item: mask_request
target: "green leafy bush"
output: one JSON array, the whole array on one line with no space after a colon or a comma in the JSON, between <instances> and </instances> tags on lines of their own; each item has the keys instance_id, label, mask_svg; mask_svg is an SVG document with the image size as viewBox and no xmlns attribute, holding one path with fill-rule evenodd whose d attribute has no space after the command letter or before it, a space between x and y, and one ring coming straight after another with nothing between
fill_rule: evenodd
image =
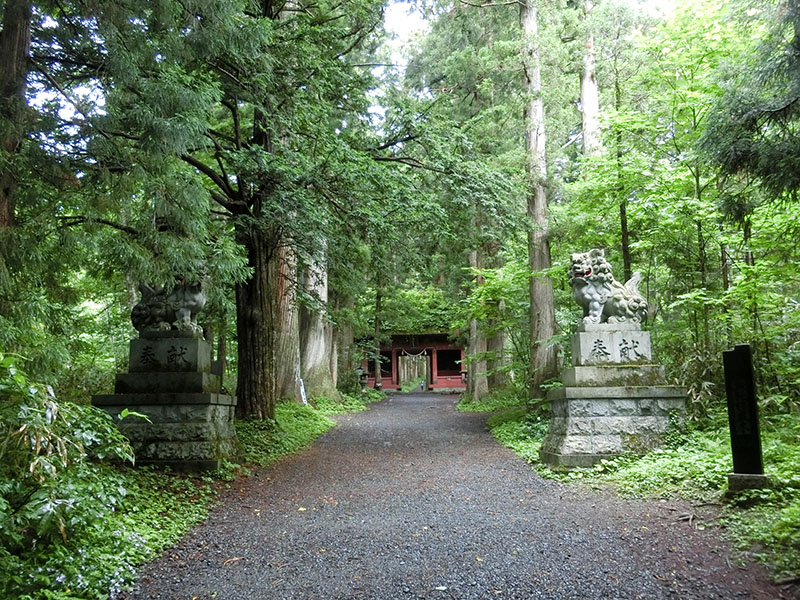
<instances>
[{"instance_id":1,"label":"green leafy bush","mask_svg":"<svg viewBox=\"0 0 800 600\"><path fill-rule=\"evenodd\" d=\"M16 365L18 357L0 354L0 587L3 597L15 597L36 589L64 584L68 578L50 572L41 565L60 553L77 533L102 527L106 519L120 508L127 493L123 477L99 461L107 459L133 462L133 450L106 413L92 407L57 401L51 387L33 383Z\"/></svg>"},{"instance_id":2,"label":"green leafy bush","mask_svg":"<svg viewBox=\"0 0 800 600\"><path fill-rule=\"evenodd\" d=\"M341 400L331 400L324 396L313 399L313 403L316 407L317 411L325 415L341 414L365 411L368 404L380 401L386 397L383 392L369 388L364 391L357 394L351 394L341 393Z\"/></svg>"}]
</instances>

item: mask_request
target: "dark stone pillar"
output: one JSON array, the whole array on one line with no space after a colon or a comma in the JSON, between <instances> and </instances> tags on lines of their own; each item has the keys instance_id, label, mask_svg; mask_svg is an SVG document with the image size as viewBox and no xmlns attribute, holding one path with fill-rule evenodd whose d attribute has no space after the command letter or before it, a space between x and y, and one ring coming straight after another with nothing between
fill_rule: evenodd
<instances>
[{"instance_id":1,"label":"dark stone pillar","mask_svg":"<svg viewBox=\"0 0 800 600\"><path fill-rule=\"evenodd\" d=\"M743 489L764 487L768 484L763 472L763 467L760 434L753 368L751 346L743 344L723 353L723 361L733 461L733 473L729 475L729 489L733 491Z\"/></svg>"}]
</instances>

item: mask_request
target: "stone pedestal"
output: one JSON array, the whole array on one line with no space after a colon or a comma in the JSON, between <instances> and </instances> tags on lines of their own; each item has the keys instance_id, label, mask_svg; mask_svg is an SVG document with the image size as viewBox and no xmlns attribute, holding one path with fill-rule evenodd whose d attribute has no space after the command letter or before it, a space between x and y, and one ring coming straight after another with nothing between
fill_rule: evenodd
<instances>
[{"instance_id":1,"label":"stone pedestal","mask_svg":"<svg viewBox=\"0 0 800 600\"><path fill-rule=\"evenodd\" d=\"M673 414L682 417L685 410L686 390L680 387L667 385L663 366L653 364L649 332L641 330L638 324L629 323L603 324L580 324L572 337L573 365L562 373L563 388L549 391L548 398L552 412L549 429L540 453L543 462L554 466L575 467L589 467L603 459L631 453L643 453L661 445Z\"/></svg>"},{"instance_id":2,"label":"stone pedestal","mask_svg":"<svg viewBox=\"0 0 800 600\"><path fill-rule=\"evenodd\" d=\"M168 465L178 470L194 471L220 468L223 459L235 456L237 443L233 421L236 398L220 393L221 377L211 372L210 345L202 338L174 331L143 332L141 338L130 341L130 372L116 375L115 394L94 396L93 404L106 410L119 424L120 429L129 439L135 451L137 464ZM147 415L151 422L130 416L120 422L116 419L124 408Z\"/></svg>"}]
</instances>

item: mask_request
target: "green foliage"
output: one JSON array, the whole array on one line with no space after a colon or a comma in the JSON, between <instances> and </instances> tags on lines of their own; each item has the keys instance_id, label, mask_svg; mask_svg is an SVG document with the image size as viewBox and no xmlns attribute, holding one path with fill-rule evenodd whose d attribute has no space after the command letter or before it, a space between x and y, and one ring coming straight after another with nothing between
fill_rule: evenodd
<instances>
[{"instance_id":1,"label":"green foliage","mask_svg":"<svg viewBox=\"0 0 800 600\"><path fill-rule=\"evenodd\" d=\"M712 161L720 166L725 175L756 180L771 198L796 200L800 184L798 169L800 162L800 144L797 137L797 126L800 121L798 102L800 98L800 59L798 55L800 22L800 9L794 1L778 5L768 2L742 3L736 5L740 16L739 38L749 39L754 50L748 60L732 63L720 75L726 91L714 105L709 128L702 139L702 147Z\"/></svg>"},{"instance_id":2,"label":"green foliage","mask_svg":"<svg viewBox=\"0 0 800 600\"><path fill-rule=\"evenodd\" d=\"M401 388L401 392L408 393L420 387L421 384L426 380L421 376L406 382L402 383Z\"/></svg>"},{"instance_id":3,"label":"green foliage","mask_svg":"<svg viewBox=\"0 0 800 600\"><path fill-rule=\"evenodd\" d=\"M432 285L422 286L412 281L407 282L406 287L394 287L387 289L382 301L382 328L386 331L392 333L437 333L451 330L457 317L457 308L445 294L444 289ZM374 316L368 315L365 319L370 322ZM370 306L368 310L375 308Z\"/></svg>"},{"instance_id":4,"label":"green foliage","mask_svg":"<svg viewBox=\"0 0 800 600\"><path fill-rule=\"evenodd\" d=\"M511 386L497 390L493 390L489 395L478 401L470 401L467 397L463 397L456 406L457 410L464 412L494 412L509 408L522 406L526 404L527 400L524 393L517 389Z\"/></svg>"},{"instance_id":5,"label":"green foliage","mask_svg":"<svg viewBox=\"0 0 800 600\"><path fill-rule=\"evenodd\" d=\"M539 459L539 451L547 429L547 423L538 416L530 412L524 407L517 407L496 414L488 419L487 425L494 436L503 446L512 450L529 463L536 463Z\"/></svg>"},{"instance_id":6,"label":"green foliage","mask_svg":"<svg viewBox=\"0 0 800 600\"><path fill-rule=\"evenodd\" d=\"M158 556L162 550L178 541L191 526L204 519L215 496L210 484L194 479L149 468L125 469L119 470L104 466L95 472L92 479L73 489L77 501L84 503L107 502L111 492L119 494L119 489L125 489L124 501L78 528L67 539L40 546L30 551L0 558L11 570L2 570L9 578L0 580L0 589L4 589L13 597L25 598L28 593L34 598L102 600L117 597L121 590L129 588L134 578L137 566Z\"/></svg>"},{"instance_id":7,"label":"green foliage","mask_svg":"<svg viewBox=\"0 0 800 600\"><path fill-rule=\"evenodd\" d=\"M33 383L15 364L17 357L0 354L0 574L0 590L13 597L43 589L74 590L92 597L103 597L108 591L115 567L107 555L101 566L74 560L75 556L101 556L85 546L94 542L93 536L113 538L109 524L124 506L130 491L126 477L101 460L133 461L132 449L106 413L96 408L57 400L51 387Z\"/></svg>"},{"instance_id":8,"label":"green foliage","mask_svg":"<svg viewBox=\"0 0 800 600\"><path fill-rule=\"evenodd\" d=\"M380 401L385 398L385 394L368 387L367 390L354 395L350 394L341 394L341 401L330 400L325 397L314 398L313 403L321 414L325 415L342 414L362 411L367 410L369 403Z\"/></svg>"},{"instance_id":9,"label":"green foliage","mask_svg":"<svg viewBox=\"0 0 800 600\"><path fill-rule=\"evenodd\" d=\"M262 420L240 421L236 423L237 436L242 448L242 457L245 462L263 466L271 464L282 457L296 452L307 446L315 439L335 425L334 421L320 412L315 411L311 406L288 402L281 402L276 405L276 420Z\"/></svg>"},{"instance_id":10,"label":"green foliage","mask_svg":"<svg viewBox=\"0 0 800 600\"><path fill-rule=\"evenodd\" d=\"M116 482L105 483L93 461L108 459L133 461L133 453L128 443L105 412L95 408L57 401L51 387L33 383L15 364L16 357L0 354L0 490L2 494L0 505L0 534L6 547L24 551L41 544L51 543L59 537L65 541L70 530L88 525L116 508L126 491ZM88 494L86 501L81 501L84 494Z\"/></svg>"}]
</instances>

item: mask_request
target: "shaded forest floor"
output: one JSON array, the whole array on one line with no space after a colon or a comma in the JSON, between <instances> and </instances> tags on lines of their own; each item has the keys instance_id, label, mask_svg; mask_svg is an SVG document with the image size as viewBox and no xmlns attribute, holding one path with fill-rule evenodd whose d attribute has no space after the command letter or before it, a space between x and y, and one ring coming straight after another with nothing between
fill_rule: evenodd
<instances>
[{"instance_id":1,"label":"shaded forest floor","mask_svg":"<svg viewBox=\"0 0 800 600\"><path fill-rule=\"evenodd\" d=\"M541 479L524 461L499 445L485 429L485 415L457 413L453 396L395 395L364 413L339 416L339 426L325 434L310 449L234 483L208 519L142 571L136 589L123 598L152 599L399 598L683 598L687 599L756 598L789 598L758 564L742 564L712 528L698 529L684 516L698 514L698 508L677 500L646 501L618 498L608 491Z\"/></svg>"}]
</instances>

